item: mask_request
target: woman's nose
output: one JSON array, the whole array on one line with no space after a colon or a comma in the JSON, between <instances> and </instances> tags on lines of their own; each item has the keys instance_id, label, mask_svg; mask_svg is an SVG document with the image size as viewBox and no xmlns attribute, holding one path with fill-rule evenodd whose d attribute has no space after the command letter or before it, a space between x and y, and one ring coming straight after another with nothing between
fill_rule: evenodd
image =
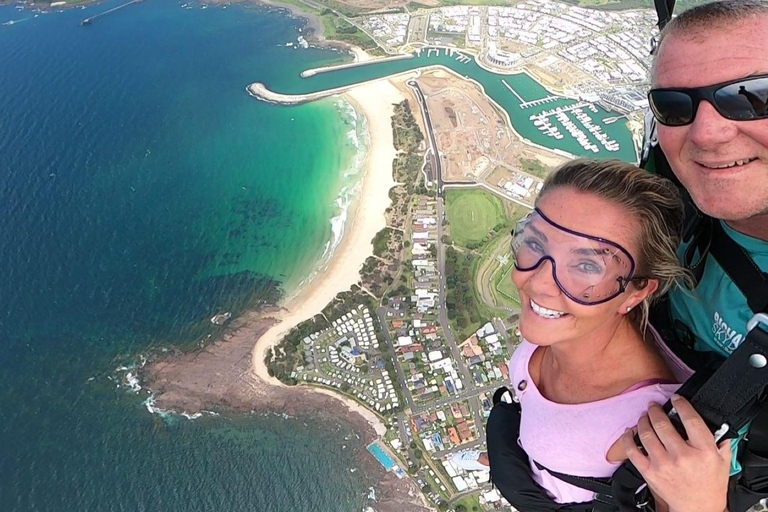
<instances>
[{"instance_id":1,"label":"woman's nose","mask_svg":"<svg viewBox=\"0 0 768 512\"><path fill-rule=\"evenodd\" d=\"M532 271L532 274L529 280L529 284L533 290L551 295L559 294L560 291L554 277L554 265L550 258L546 258L541 262L537 268Z\"/></svg>"}]
</instances>

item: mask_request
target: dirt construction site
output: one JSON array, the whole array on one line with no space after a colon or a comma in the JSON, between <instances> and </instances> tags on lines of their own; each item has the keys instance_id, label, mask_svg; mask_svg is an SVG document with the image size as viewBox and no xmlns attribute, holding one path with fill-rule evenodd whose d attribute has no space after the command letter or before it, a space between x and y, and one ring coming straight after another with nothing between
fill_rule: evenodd
<instances>
[{"instance_id":1,"label":"dirt construction site","mask_svg":"<svg viewBox=\"0 0 768 512\"><path fill-rule=\"evenodd\" d=\"M494 190L498 195L527 204L532 204L537 186L550 170L567 160L553 152L524 144L510 126L506 116L480 89L478 85L443 69L434 69L424 73L417 79L426 98L438 148L443 164L443 180L447 182L484 183ZM409 88L400 82L399 87L409 96L411 106L421 127L424 132L423 120L418 104ZM525 194L520 187L524 188L530 192Z\"/></svg>"}]
</instances>

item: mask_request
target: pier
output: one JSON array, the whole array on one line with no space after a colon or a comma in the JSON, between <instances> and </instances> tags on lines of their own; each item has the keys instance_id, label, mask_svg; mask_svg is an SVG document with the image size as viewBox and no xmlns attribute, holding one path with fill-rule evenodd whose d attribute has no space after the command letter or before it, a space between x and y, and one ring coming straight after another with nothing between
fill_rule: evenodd
<instances>
[{"instance_id":1,"label":"pier","mask_svg":"<svg viewBox=\"0 0 768 512\"><path fill-rule=\"evenodd\" d=\"M86 18L81 21L81 25L86 26L91 24L97 19L111 13L128 6L132 4L140 3L145 0L130 0L130 1L108 10L100 13L88 18Z\"/></svg>"},{"instance_id":2,"label":"pier","mask_svg":"<svg viewBox=\"0 0 768 512\"><path fill-rule=\"evenodd\" d=\"M331 90L305 94L296 94L294 95L277 93L269 90L261 83L251 83L246 89L249 94L256 98L270 103L286 105L292 105L304 103L320 99L345 92L351 87L344 87Z\"/></svg>"},{"instance_id":3,"label":"pier","mask_svg":"<svg viewBox=\"0 0 768 512\"><path fill-rule=\"evenodd\" d=\"M582 101L577 103L566 107L558 107L552 110L545 110L538 114L529 116L529 120L544 119L562 112L563 113L569 112L577 109L581 109L589 106L590 105Z\"/></svg>"},{"instance_id":4,"label":"pier","mask_svg":"<svg viewBox=\"0 0 768 512\"><path fill-rule=\"evenodd\" d=\"M501 81L504 86L513 94L517 97L521 104L525 103L525 100L505 81L507 80L502 79Z\"/></svg>"},{"instance_id":5,"label":"pier","mask_svg":"<svg viewBox=\"0 0 768 512\"><path fill-rule=\"evenodd\" d=\"M520 102L519 108L523 109L535 106L554 101L562 98L550 95L543 98L535 99L537 100L526 101L505 81L507 80L502 79L501 82L511 93L515 95Z\"/></svg>"},{"instance_id":6,"label":"pier","mask_svg":"<svg viewBox=\"0 0 768 512\"><path fill-rule=\"evenodd\" d=\"M603 123L606 124L611 124L623 118L627 118L627 114L623 114L623 115L611 117L606 117L608 118L603 119Z\"/></svg>"},{"instance_id":7,"label":"pier","mask_svg":"<svg viewBox=\"0 0 768 512\"><path fill-rule=\"evenodd\" d=\"M535 106L554 101L560 99L559 97L550 95L546 97L535 100L524 102L520 104L520 108L524 109L526 108Z\"/></svg>"}]
</instances>

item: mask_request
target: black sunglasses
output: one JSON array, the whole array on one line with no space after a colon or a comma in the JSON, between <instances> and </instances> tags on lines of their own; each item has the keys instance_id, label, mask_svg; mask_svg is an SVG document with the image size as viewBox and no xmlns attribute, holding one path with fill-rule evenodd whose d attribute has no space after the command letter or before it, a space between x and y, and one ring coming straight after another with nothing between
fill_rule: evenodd
<instances>
[{"instance_id":1,"label":"black sunglasses","mask_svg":"<svg viewBox=\"0 0 768 512\"><path fill-rule=\"evenodd\" d=\"M698 88L658 88L650 90L648 97L650 107L655 117L660 124L668 126L684 126L692 123L695 118L698 107L702 100L707 100L725 119L740 121L764 119L768 118L768 74L764 74Z\"/></svg>"}]
</instances>

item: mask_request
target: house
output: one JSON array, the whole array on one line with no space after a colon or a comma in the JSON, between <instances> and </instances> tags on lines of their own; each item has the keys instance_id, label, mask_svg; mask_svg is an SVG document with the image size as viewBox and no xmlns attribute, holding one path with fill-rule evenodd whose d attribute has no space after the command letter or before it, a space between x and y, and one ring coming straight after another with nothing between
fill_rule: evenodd
<instances>
[{"instance_id":1,"label":"house","mask_svg":"<svg viewBox=\"0 0 768 512\"><path fill-rule=\"evenodd\" d=\"M461 439L458 432L456 428L452 427L448 427L447 431L452 444L456 446L461 444Z\"/></svg>"}]
</instances>

